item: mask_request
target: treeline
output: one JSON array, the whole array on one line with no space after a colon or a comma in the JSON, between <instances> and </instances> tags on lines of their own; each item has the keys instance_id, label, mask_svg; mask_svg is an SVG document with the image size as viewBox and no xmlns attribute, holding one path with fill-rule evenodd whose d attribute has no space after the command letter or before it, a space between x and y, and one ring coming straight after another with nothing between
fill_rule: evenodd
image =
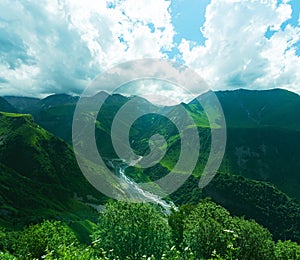
<instances>
[{"instance_id":1,"label":"treeline","mask_svg":"<svg viewBox=\"0 0 300 260\"><path fill-rule=\"evenodd\" d=\"M196 204L202 198L210 197L213 201L227 209L233 216L243 216L247 219L253 219L268 229L272 233L274 240L291 240L300 243L300 206L299 202L289 197L284 193L279 190L273 185L265 182L257 181L236 175L222 173L216 175L212 181L202 190L198 189L199 178L192 176L184 183L185 184L170 196L176 205L191 204Z\"/></svg>"},{"instance_id":2,"label":"treeline","mask_svg":"<svg viewBox=\"0 0 300 260\"><path fill-rule=\"evenodd\" d=\"M247 218L252 218L265 227L271 232L276 240L280 239L285 240L290 239L300 244L300 206L298 202L290 198L284 193L280 191L273 185L259 181L251 180L241 176L225 174L219 174L212 181L203 191L202 195L210 197L219 204L229 210L231 214L239 216L243 215Z\"/></svg>"},{"instance_id":3,"label":"treeline","mask_svg":"<svg viewBox=\"0 0 300 260\"><path fill-rule=\"evenodd\" d=\"M64 222L46 220L39 224L29 226L20 232L10 232L4 229L0 230L0 259L77 259L81 260L100 259L183 259L187 260L204 259L300 259L300 245L290 241L274 241L270 232L265 228L253 221L231 216L226 209L208 200L203 200L197 206L185 205L176 210L169 216L164 215L161 209L156 205L138 203L114 202L108 203L105 210L100 214L99 221L91 235L92 241L89 245L81 244L76 235Z\"/></svg>"}]
</instances>

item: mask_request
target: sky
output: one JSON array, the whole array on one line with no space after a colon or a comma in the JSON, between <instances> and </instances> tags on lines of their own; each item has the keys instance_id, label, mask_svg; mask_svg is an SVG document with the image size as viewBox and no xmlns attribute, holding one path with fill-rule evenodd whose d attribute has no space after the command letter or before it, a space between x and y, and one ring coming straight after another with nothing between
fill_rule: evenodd
<instances>
[{"instance_id":1,"label":"sky","mask_svg":"<svg viewBox=\"0 0 300 260\"><path fill-rule=\"evenodd\" d=\"M240 88L257 89L283 88L300 93L300 0L144 0L0 0L0 95L43 96L56 93L81 94L95 77L120 63L143 58L156 58L175 61L185 65L194 70L215 90L235 89Z\"/></svg>"}]
</instances>

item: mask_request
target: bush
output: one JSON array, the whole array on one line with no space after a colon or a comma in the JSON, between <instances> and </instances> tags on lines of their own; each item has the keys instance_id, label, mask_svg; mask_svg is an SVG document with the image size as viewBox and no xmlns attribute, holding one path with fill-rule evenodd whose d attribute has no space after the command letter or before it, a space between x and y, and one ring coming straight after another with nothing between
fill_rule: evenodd
<instances>
[{"instance_id":1,"label":"bush","mask_svg":"<svg viewBox=\"0 0 300 260\"><path fill-rule=\"evenodd\" d=\"M1 227L0 228L0 251L6 252L7 251L13 252L13 246L17 240L18 236L19 236L19 232L15 231L9 231Z\"/></svg>"},{"instance_id":2,"label":"bush","mask_svg":"<svg viewBox=\"0 0 300 260\"><path fill-rule=\"evenodd\" d=\"M183 219L183 237L182 246L190 248L197 259L201 258L210 259L208 258L219 259L275 259L275 245L272 239L271 233L266 229L254 221L250 221L239 218L235 218L231 217L228 211L222 207L208 200L203 200L195 209L188 208L189 214L184 213L174 213L177 217L181 215ZM177 229L174 230L178 235ZM173 217L173 223L176 218ZM180 220L176 222L180 224ZM183 210L187 211L184 207Z\"/></svg>"},{"instance_id":3,"label":"bush","mask_svg":"<svg viewBox=\"0 0 300 260\"><path fill-rule=\"evenodd\" d=\"M177 210L172 209L170 215L168 219L168 222L172 230L172 239L175 245L178 249L181 248L183 239L183 237L184 221L195 208L195 206L188 204L179 207L179 210L175 211Z\"/></svg>"},{"instance_id":4,"label":"bush","mask_svg":"<svg viewBox=\"0 0 300 260\"><path fill-rule=\"evenodd\" d=\"M195 255L196 258L209 258L216 253L220 254L224 256L227 251L228 244L231 243L232 235L226 231L230 226L231 222L231 218L229 212L225 209L219 206L212 202L207 201L203 201L184 219L183 242L183 247L189 247Z\"/></svg>"},{"instance_id":5,"label":"bush","mask_svg":"<svg viewBox=\"0 0 300 260\"><path fill-rule=\"evenodd\" d=\"M257 260L266 259L275 259L275 255L274 253L275 249L275 245L270 232L265 228L252 220L251 221L245 220L241 218L233 218L233 224L232 229L236 235L235 243L235 247L238 248L236 256L240 259L254 259L252 260L259 259Z\"/></svg>"},{"instance_id":6,"label":"bush","mask_svg":"<svg viewBox=\"0 0 300 260\"><path fill-rule=\"evenodd\" d=\"M74 233L70 230L68 226L58 221L51 221L46 220L42 224L32 225L23 230L20 235L14 246L15 251L16 255L22 259L26 259L39 258L48 253L51 252L54 256L58 254L60 247L71 245L78 245L78 241Z\"/></svg>"},{"instance_id":7,"label":"bush","mask_svg":"<svg viewBox=\"0 0 300 260\"><path fill-rule=\"evenodd\" d=\"M163 253L167 249L171 239L171 234L170 229L166 220L157 208L149 204L138 203L114 202L106 205L106 210L101 213L101 217L99 219L98 227L92 235L93 240L99 241L99 245L105 250L108 251L113 250L114 254L123 259L127 257L138 259L145 255L148 256L152 255L160 259Z\"/></svg>"},{"instance_id":8,"label":"bush","mask_svg":"<svg viewBox=\"0 0 300 260\"><path fill-rule=\"evenodd\" d=\"M275 251L276 259L281 260L287 260L285 259L293 260L300 259L300 246L296 243L289 240L281 242L283 241L279 240L276 245Z\"/></svg>"},{"instance_id":9,"label":"bush","mask_svg":"<svg viewBox=\"0 0 300 260\"><path fill-rule=\"evenodd\" d=\"M17 260L17 258L12 255L11 254L7 252L5 253L1 251L0 252L0 260Z\"/></svg>"}]
</instances>

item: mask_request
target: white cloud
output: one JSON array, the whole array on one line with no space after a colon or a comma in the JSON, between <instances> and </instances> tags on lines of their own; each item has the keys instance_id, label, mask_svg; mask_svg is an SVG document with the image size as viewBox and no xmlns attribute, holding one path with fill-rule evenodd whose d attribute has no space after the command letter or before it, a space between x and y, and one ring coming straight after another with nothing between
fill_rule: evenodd
<instances>
[{"instance_id":1,"label":"white cloud","mask_svg":"<svg viewBox=\"0 0 300 260\"><path fill-rule=\"evenodd\" d=\"M214 89L235 88L245 87L246 88L268 88L279 87L291 89L300 92L300 88L295 89L296 85L300 82L300 59L296 54L293 46L300 38L299 27L294 28L289 25L283 30L281 30L282 23L288 20L291 16L292 11L291 6L287 3L276 5L277 1L269 0L254 0L250 1L242 0L232 0L222 1L212 0L208 6L206 12L206 20L202 30L203 34L206 38L205 46L198 46L194 43L183 39L179 47L182 54L183 60L190 66L198 71L201 76L210 83ZM268 29L275 31L273 36L269 39L265 38L265 34Z\"/></svg>"},{"instance_id":2,"label":"white cloud","mask_svg":"<svg viewBox=\"0 0 300 260\"><path fill-rule=\"evenodd\" d=\"M81 1L68 0L26 1L16 0L12 1L2 0L0 4L0 39L9 39L4 43L0 42L0 63L1 67L0 78L0 95L6 94L33 95L44 93L65 92L81 92L97 74L120 62L147 57L157 58L166 57L162 50L169 50L173 45L174 31L168 9L170 2L163 0L139 0L138 2L130 0L100 1L93 0ZM20 74L23 70L23 78L20 82Z\"/></svg>"},{"instance_id":3,"label":"white cloud","mask_svg":"<svg viewBox=\"0 0 300 260\"><path fill-rule=\"evenodd\" d=\"M293 46L300 38L299 28L287 25L283 31L280 26L291 17L292 10L288 0L278 5L276 0L211 0L206 11L206 20L201 30L206 39L205 46L200 46L193 42L183 39L179 46L174 46L173 38L176 33L171 21L170 0L85 0L48 0L42 1L0 0L0 94L31 95L57 93L57 92L80 93L96 75L121 62L147 57L156 58L167 58L165 52L177 47L182 52L182 60L192 68L196 69L203 78L215 89L243 87L252 88L261 88L282 87L300 92L296 85L300 79L300 61ZM275 34L269 39L265 38L265 33L269 29Z\"/></svg>"}]
</instances>

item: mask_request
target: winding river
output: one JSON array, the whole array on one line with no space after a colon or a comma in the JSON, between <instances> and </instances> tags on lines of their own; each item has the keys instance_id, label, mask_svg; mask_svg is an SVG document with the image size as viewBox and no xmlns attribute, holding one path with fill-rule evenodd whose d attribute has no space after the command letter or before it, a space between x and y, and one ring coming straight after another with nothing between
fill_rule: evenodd
<instances>
[{"instance_id":1,"label":"winding river","mask_svg":"<svg viewBox=\"0 0 300 260\"><path fill-rule=\"evenodd\" d=\"M144 190L133 180L124 174L127 167L132 166L134 166L138 161L138 160L134 162L133 162L129 165L128 165L119 161L110 161L110 164L114 166L115 173L120 179L122 185L126 191L126 193L130 199L134 201L149 202L160 205L164 210L166 214L170 214L171 212L171 208L177 209L173 202L168 202L162 199L158 196L150 192Z\"/></svg>"}]
</instances>

